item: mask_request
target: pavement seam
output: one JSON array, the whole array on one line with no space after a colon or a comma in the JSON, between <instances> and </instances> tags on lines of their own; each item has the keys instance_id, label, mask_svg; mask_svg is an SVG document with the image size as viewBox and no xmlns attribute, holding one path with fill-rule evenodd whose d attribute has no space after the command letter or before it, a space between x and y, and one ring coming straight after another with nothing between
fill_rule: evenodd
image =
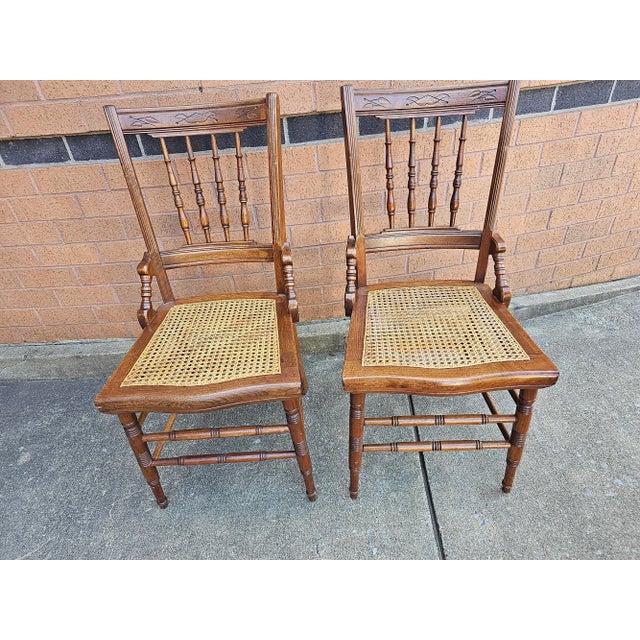
<instances>
[{"instance_id":1,"label":"pavement seam","mask_svg":"<svg viewBox=\"0 0 640 640\"><path fill-rule=\"evenodd\" d=\"M438 559L442 560L446 560L446 556L441 531L438 520L426 466L424 452L418 452L422 474L432 527L434 534L434 538L438 552ZM416 416L415 408L412 395L408 395L411 415ZM419 427L414 427L414 433L416 442L420 442Z\"/></svg>"}]
</instances>

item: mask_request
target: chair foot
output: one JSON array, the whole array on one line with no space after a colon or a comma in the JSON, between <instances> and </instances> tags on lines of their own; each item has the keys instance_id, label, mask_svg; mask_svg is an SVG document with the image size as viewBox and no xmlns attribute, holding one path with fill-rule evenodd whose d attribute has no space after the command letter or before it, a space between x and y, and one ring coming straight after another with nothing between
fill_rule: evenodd
<instances>
[{"instance_id":1,"label":"chair foot","mask_svg":"<svg viewBox=\"0 0 640 640\"><path fill-rule=\"evenodd\" d=\"M521 459L528 430L532 419L533 407L537 394L537 389L523 389L520 393L516 409L516 418L512 429L510 441L511 445L507 452L507 460L505 474L502 483L502 491L505 493L510 493L512 488L517 468Z\"/></svg>"},{"instance_id":2,"label":"chair foot","mask_svg":"<svg viewBox=\"0 0 640 640\"><path fill-rule=\"evenodd\" d=\"M302 404L301 397L283 401L286 418L296 455L296 459L305 484L306 494L309 500L313 502L317 499L317 495L313 477L311 460L305 435Z\"/></svg>"}]
</instances>

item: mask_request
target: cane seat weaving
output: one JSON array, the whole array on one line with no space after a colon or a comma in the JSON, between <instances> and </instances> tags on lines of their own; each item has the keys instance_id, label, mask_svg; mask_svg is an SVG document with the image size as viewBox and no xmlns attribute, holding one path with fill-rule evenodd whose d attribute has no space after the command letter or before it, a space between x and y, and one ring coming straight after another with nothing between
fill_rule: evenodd
<instances>
[{"instance_id":1,"label":"cane seat weaving","mask_svg":"<svg viewBox=\"0 0 640 640\"><path fill-rule=\"evenodd\" d=\"M482 297L474 286L449 287L419 286L371 290L367 300L366 322L362 366L400 366L445 369L505 361L530 360L528 355Z\"/></svg>"},{"instance_id":2,"label":"cane seat weaving","mask_svg":"<svg viewBox=\"0 0 640 640\"><path fill-rule=\"evenodd\" d=\"M280 357L275 299L228 299L175 305L169 312L140 356L120 386L157 385L178 386L193 386L206 385L256 376L280 374Z\"/></svg>"}]
</instances>

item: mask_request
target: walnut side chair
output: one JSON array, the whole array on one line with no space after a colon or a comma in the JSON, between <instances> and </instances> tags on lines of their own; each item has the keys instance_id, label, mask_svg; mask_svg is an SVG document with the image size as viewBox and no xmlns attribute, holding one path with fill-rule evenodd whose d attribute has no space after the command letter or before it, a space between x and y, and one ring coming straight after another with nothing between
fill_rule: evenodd
<instances>
[{"instance_id":1,"label":"walnut side chair","mask_svg":"<svg viewBox=\"0 0 640 640\"><path fill-rule=\"evenodd\" d=\"M505 244L496 231L496 218L519 91L519 81L511 81L411 90L357 90L347 84L341 90L350 210L351 234L347 240L345 311L350 320L343 370L343 388L350 396L349 443L350 496L357 499L363 452L411 452L507 449L506 469L501 490L510 493L522 454L538 389L554 385L560 374L507 309L511 298L504 267ZM365 417L365 395L378 393L441 397L480 394L490 411L478 414ZM492 440L443 440L364 444L365 427L415 427L449 427L468 430L474 425L497 425L502 437ZM482 173L488 186L471 208L460 208L464 191L463 170L466 140L492 127L470 126L490 113L496 141L489 146L482 140L471 149L483 149ZM387 256L399 251L416 252L426 269L422 277L409 275L366 280L376 252ZM468 265L469 280L437 280L428 265L437 250L461 250L478 258ZM399 190L394 145L407 137L405 182ZM438 208L438 193L442 194L441 163L449 160L452 181L446 183L446 206ZM515 412L500 413L491 392L503 391L515 404ZM371 151L372 142L379 144L379 165L373 173L371 153L361 162L363 144ZM494 263L495 287L484 284L490 255ZM407 205L406 217L395 214L400 193ZM417 161L419 150L423 151L425 160ZM380 136L362 139L377 130ZM377 232L365 232L376 225ZM494 163L485 171L486 161Z\"/></svg>"},{"instance_id":2,"label":"walnut side chair","mask_svg":"<svg viewBox=\"0 0 640 640\"><path fill-rule=\"evenodd\" d=\"M94 400L99 411L118 416L144 477L161 509L169 504L159 481L158 466L255 462L296 458L310 501L317 499L304 425L302 401L307 385L294 323L299 320L290 246L287 240L284 213L279 102L277 94L269 92L263 100L222 106L186 106L132 110L105 106L105 112L147 249L139 266L142 299L138 315L142 333ZM242 262L273 263L274 275L272 291L221 293L178 298L168 276L171 270L187 267L214 270L224 264L233 273ZM200 428L175 428L176 416L273 401L282 402L287 424ZM166 197L177 213L177 248L160 249L167 217L150 215L145 165L146 157L133 160L126 140L130 135L156 145L156 164L164 174ZM289 433L293 446L279 450L215 453L162 457L162 448L169 443L235 437L268 436ZM244 135L267 149L259 151L269 169L255 169L255 175L268 176L268 195L263 196L270 209L270 229L263 229L263 242L258 242L250 227L258 217L248 198L251 183ZM142 431L149 413L169 414L165 429ZM207 210L205 194L212 193L220 224L219 230ZM154 278L163 302L154 310L151 285ZM222 173L232 173L235 196L233 200ZM197 219L201 229L191 229L190 217ZM196 230L204 239L196 243ZM212 178L207 186L201 176ZM188 187L182 189L181 175ZM152 452L148 443L156 443Z\"/></svg>"}]
</instances>

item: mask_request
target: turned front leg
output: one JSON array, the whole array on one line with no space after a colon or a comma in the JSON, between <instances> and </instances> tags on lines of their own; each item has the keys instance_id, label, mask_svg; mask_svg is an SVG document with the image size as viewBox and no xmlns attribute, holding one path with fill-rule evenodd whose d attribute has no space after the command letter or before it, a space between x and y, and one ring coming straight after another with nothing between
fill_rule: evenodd
<instances>
[{"instance_id":1,"label":"turned front leg","mask_svg":"<svg viewBox=\"0 0 640 640\"><path fill-rule=\"evenodd\" d=\"M302 402L300 398L296 398L283 401L285 413L297 460L305 485L307 495L310 501L315 501L317 497L312 471L312 465L305 434L303 415Z\"/></svg>"},{"instance_id":2,"label":"turned front leg","mask_svg":"<svg viewBox=\"0 0 640 640\"><path fill-rule=\"evenodd\" d=\"M142 438L142 431L135 413L128 413L126 414L119 414L118 417L123 426L130 445L137 460L143 475L149 485L160 508L167 508L168 502L161 486L159 476L157 470L152 464L152 457L148 447Z\"/></svg>"},{"instance_id":3,"label":"turned front leg","mask_svg":"<svg viewBox=\"0 0 640 640\"><path fill-rule=\"evenodd\" d=\"M511 445L507 453L507 461L505 475L502 484L502 489L505 493L509 493L512 488L517 468L522 456L527 433L532 419L533 407L538 391L537 389L523 389L520 392L517 404L515 421L512 430L510 440Z\"/></svg>"},{"instance_id":4,"label":"turned front leg","mask_svg":"<svg viewBox=\"0 0 640 640\"><path fill-rule=\"evenodd\" d=\"M364 424L364 412L365 394L350 394L350 419L349 424L350 428L349 441L349 458L350 480L350 497L355 500L358 497L360 472L362 460L363 448Z\"/></svg>"}]
</instances>

